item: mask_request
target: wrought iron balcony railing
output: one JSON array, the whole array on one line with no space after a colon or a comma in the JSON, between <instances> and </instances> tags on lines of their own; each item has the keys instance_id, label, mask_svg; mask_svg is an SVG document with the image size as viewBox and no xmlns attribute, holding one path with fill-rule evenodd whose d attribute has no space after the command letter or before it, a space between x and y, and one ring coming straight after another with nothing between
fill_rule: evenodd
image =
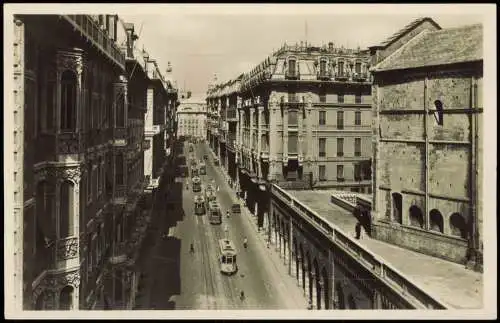
<instances>
[{"instance_id":1,"label":"wrought iron balcony railing","mask_svg":"<svg viewBox=\"0 0 500 323\"><path fill-rule=\"evenodd\" d=\"M329 71L318 71L317 75L317 79L320 80L330 80L330 79L332 76L331 72Z\"/></svg>"},{"instance_id":2,"label":"wrought iron balcony railing","mask_svg":"<svg viewBox=\"0 0 500 323\"><path fill-rule=\"evenodd\" d=\"M62 15L62 17L72 24L75 28L83 34L99 49L122 68L125 68L125 56L115 43L104 30L100 28L97 22L88 15Z\"/></svg>"}]
</instances>

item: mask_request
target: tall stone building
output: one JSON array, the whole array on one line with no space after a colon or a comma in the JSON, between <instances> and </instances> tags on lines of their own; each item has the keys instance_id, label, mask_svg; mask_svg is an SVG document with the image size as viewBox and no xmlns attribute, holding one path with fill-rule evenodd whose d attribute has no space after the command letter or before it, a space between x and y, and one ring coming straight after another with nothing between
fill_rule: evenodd
<instances>
[{"instance_id":1,"label":"tall stone building","mask_svg":"<svg viewBox=\"0 0 500 323\"><path fill-rule=\"evenodd\" d=\"M285 45L249 72L242 76L236 102L238 112L237 135L236 139L238 170L235 180L243 192L252 211L259 215L261 222L268 203L267 183L274 182L285 188L318 188L325 187L363 192L369 192L371 188L370 146L371 142L371 85L369 71L369 52L356 49L336 48L332 42L320 48L301 43L294 46ZM220 107L227 103L223 88L218 98L209 100L213 105L220 101Z\"/></svg>"},{"instance_id":2,"label":"tall stone building","mask_svg":"<svg viewBox=\"0 0 500 323\"><path fill-rule=\"evenodd\" d=\"M387 43L395 43L392 53L383 53L383 45L371 48L374 60L373 111L374 160L372 234L376 238L424 253L461 263L466 263L481 271L482 265L482 148L482 140L483 36L482 25L476 25L442 29L428 17L414 22L391 38Z\"/></svg>"},{"instance_id":3,"label":"tall stone building","mask_svg":"<svg viewBox=\"0 0 500 323\"><path fill-rule=\"evenodd\" d=\"M133 54L133 40L138 37L131 31L126 32L116 15L15 15L14 20L14 107L11 121L15 124L13 161L15 210L14 251L16 268L20 269L14 276L17 288L13 295L25 310L40 309L61 310L124 307L133 307L134 289L134 265L141 236L133 233L144 225L144 204L143 145L145 101L145 87L150 81L141 65L133 76L130 69L138 63ZM122 47L119 43L120 32L125 38ZM144 103L129 106L131 99Z\"/></svg>"},{"instance_id":4,"label":"tall stone building","mask_svg":"<svg viewBox=\"0 0 500 323\"><path fill-rule=\"evenodd\" d=\"M178 109L176 111L178 126L177 136L180 137L202 140L206 139L207 117L206 105L202 99L191 98L187 99L181 99Z\"/></svg>"}]
</instances>

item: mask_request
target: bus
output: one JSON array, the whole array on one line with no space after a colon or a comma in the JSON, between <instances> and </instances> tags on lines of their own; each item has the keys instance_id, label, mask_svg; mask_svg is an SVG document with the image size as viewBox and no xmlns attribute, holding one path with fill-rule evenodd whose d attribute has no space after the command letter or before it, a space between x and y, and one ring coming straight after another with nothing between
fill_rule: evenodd
<instances>
[{"instance_id":1,"label":"bus","mask_svg":"<svg viewBox=\"0 0 500 323\"><path fill-rule=\"evenodd\" d=\"M202 175L206 175L206 166L204 162L202 161L200 161L198 166L199 170L199 174Z\"/></svg>"},{"instance_id":2,"label":"bus","mask_svg":"<svg viewBox=\"0 0 500 323\"><path fill-rule=\"evenodd\" d=\"M207 212L206 211L204 200L202 196L200 195L196 195L194 199L194 210L196 215L203 215Z\"/></svg>"},{"instance_id":3,"label":"bus","mask_svg":"<svg viewBox=\"0 0 500 323\"><path fill-rule=\"evenodd\" d=\"M209 222L212 224L221 224L222 222L222 217L219 205L218 204L216 201L211 201L209 204Z\"/></svg>"},{"instance_id":4,"label":"bus","mask_svg":"<svg viewBox=\"0 0 500 323\"><path fill-rule=\"evenodd\" d=\"M192 182L192 191L195 192L201 192L201 179L198 177L193 177Z\"/></svg>"},{"instance_id":5,"label":"bus","mask_svg":"<svg viewBox=\"0 0 500 323\"><path fill-rule=\"evenodd\" d=\"M196 165L192 165L191 168L191 177L198 177L199 175L198 167Z\"/></svg>"},{"instance_id":6,"label":"bus","mask_svg":"<svg viewBox=\"0 0 500 323\"><path fill-rule=\"evenodd\" d=\"M227 274L231 275L237 272L238 268L236 261L236 256L237 254L236 249L232 241L228 239L220 239L219 242L220 260L219 258L220 264L220 269L223 274Z\"/></svg>"}]
</instances>

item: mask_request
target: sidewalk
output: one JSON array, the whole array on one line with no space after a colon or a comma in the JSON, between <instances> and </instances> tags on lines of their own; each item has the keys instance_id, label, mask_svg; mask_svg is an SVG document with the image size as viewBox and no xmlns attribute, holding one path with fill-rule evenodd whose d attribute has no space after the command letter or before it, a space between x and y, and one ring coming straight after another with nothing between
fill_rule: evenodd
<instances>
[{"instance_id":1,"label":"sidewalk","mask_svg":"<svg viewBox=\"0 0 500 323\"><path fill-rule=\"evenodd\" d=\"M253 229L256 234L255 236L260 243L262 248L265 252L271 262L272 266L276 269L277 278L284 284L283 289L286 295L290 296L289 304L294 305L288 307L290 308L299 304L303 305L297 309L307 309L308 305L308 301L303 290L298 286L298 282L288 273L288 263L285 264L283 259L277 250L272 238L271 243L267 247L267 231L263 229L259 231L257 223L257 217L252 214L244 204L242 200L237 196L235 191L230 186L228 182L230 176L225 171L222 166L213 166L217 171L225 180L224 187L219 188L229 192L234 204L235 203L241 204L242 216Z\"/></svg>"}]
</instances>

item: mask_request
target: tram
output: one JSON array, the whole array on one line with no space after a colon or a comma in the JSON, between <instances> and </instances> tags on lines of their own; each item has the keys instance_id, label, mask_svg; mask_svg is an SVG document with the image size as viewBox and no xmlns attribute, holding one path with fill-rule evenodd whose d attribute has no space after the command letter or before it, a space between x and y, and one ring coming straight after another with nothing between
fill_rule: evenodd
<instances>
[{"instance_id":1,"label":"tram","mask_svg":"<svg viewBox=\"0 0 500 323\"><path fill-rule=\"evenodd\" d=\"M199 175L199 171L197 166L196 165L192 165L191 168L191 177L198 177Z\"/></svg>"},{"instance_id":2,"label":"tram","mask_svg":"<svg viewBox=\"0 0 500 323\"><path fill-rule=\"evenodd\" d=\"M194 210L196 215L203 215L207 212L206 211L204 200L202 196L200 195L196 195L194 199Z\"/></svg>"},{"instance_id":3,"label":"tram","mask_svg":"<svg viewBox=\"0 0 500 323\"><path fill-rule=\"evenodd\" d=\"M195 192L201 192L201 179L198 177L193 177L192 180L192 191Z\"/></svg>"},{"instance_id":4,"label":"tram","mask_svg":"<svg viewBox=\"0 0 500 323\"><path fill-rule=\"evenodd\" d=\"M221 224L222 222L222 217L219 205L218 204L216 201L211 201L209 204L209 222L212 224Z\"/></svg>"},{"instance_id":5,"label":"tram","mask_svg":"<svg viewBox=\"0 0 500 323\"><path fill-rule=\"evenodd\" d=\"M198 167L200 176L201 175L206 175L206 166L204 162L202 161L200 161Z\"/></svg>"},{"instance_id":6,"label":"tram","mask_svg":"<svg viewBox=\"0 0 500 323\"><path fill-rule=\"evenodd\" d=\"M222 273L227 274L233 274L237 272L238 268L236 260L236 256L237 254L236 249L232 241L227 239L220 239L219 242L219 247L220 259L219 257L220 265L220 269Z\"/></svg>"}]
</instances>

